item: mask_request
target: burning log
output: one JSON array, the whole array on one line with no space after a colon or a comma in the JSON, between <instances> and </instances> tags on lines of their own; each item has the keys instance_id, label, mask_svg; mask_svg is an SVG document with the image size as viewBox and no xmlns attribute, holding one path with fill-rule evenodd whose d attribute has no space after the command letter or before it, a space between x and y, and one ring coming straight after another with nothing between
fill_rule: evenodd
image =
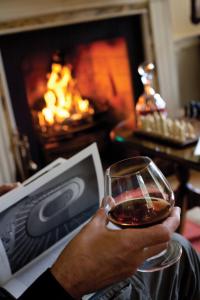
<instances>
[{"instance_id":1,"label":"burning log","mask_svg":"<svg viewBox=\"0 0 200 300\"><path fill-rule=\"evenodd\" d=\"M62 65L58 63L53 63L52 66L51 72L52 73L48 74L47 89L46 93L44 95L44 107L40 110L36 112L37 121L39 128L42 132L55 131L68 131L69 127L83 122L87 122L92 120L94 113L94 109L88 99L83 99L78 89L76 81L72 76L71 71L71 65Z\"/></svg>"}]
</instances>

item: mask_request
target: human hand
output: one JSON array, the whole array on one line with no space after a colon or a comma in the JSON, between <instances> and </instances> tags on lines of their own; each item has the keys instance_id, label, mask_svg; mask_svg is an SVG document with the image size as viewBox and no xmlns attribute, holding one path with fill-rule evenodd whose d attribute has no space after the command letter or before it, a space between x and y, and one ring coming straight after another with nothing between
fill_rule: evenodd
<instances>
[{"instance_id":1,"label":"human hand","mask_svg":"<svg viewBox=\"0 0 200 300\"><path fill-rule=\"evenodd\" d=\"M51 271L54 276L67 292L77 299L84 295L120 281L134 274L139 266L148 258L159 253L166 248L169 241L173 233L178 227L180 220L180 208L174 207L171 214L163 223L142 229L135 229L111 230L106 227L107 219L103 208L99 209L95 216L65 248L57 260L52 267Z\"/></svg>"},{"instance_id":2,"label":"human hand","mask_svg":"<svg viewBox=\"0 0 200 300\"><path fill-rule=\"evenodd\" d=\"M6 193L15 188L19 186L20 184L19 182L15 182L15 183L4 184L0 186L0 196L1 196Z\"/></svg>"}]
</instances>

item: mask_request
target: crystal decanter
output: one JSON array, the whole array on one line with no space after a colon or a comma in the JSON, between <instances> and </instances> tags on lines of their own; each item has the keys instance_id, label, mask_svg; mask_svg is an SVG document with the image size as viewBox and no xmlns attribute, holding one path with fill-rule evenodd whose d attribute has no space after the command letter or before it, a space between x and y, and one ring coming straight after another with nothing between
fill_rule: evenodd
<instances>
[{"instance_id":1,"label":"crystal decanter","mask_svg":"<svg viewBox=\"0 0 200 300\"><path fill-rule=\"evenodd\" d=\"M153 63L149 62L146 62L138 66L138 72L141 76L141 80L143 84L144 88L144 92L139 98L136 105L136 110L137 116L145 115L151 113L157 112L166 114L166 104L165 102L160 95L160 94L156 93L153 87L153 81L154 71L155 67Z\"/></svg>"}]
</instances>

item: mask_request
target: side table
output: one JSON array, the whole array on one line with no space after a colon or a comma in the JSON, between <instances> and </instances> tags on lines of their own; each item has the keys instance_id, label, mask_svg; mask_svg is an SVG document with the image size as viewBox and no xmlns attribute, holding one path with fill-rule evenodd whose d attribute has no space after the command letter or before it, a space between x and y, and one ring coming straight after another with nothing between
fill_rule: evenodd
<instances>
[{"instance_id":1,"label":"side table","mask_svg":"<svg viewBox=\"0 0 200 300\"><path fill-rule=\"evenodd\" d=\"M152 158L159 158L170 163L174 164L175 168L175 172L179 183L177 190L175 192L176 200L176 204L182 209L180 225L177 232L183 232L184 221L185 215L186 210L191 208L195 206L200 206L200 189L194 189L191 183L189 183L190 177L190 172L192 169L200 171L200 156L194 156L195 144L186 147L180 148L175 148L174 146L166 145L147 139L138 136L134 134L134 126L130 120L125 120L117 125L112 131L110 135L113 143L118 144L120 143L126 153L127 157L133 155L136 150L142 155L146 155Z\"/></svg>"}]
</instances>

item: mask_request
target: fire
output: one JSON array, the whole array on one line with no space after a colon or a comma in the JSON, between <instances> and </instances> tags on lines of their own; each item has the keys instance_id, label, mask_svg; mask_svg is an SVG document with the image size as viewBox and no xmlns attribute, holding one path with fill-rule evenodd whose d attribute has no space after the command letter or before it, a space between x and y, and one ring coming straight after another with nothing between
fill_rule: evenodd
<instances>
[{"instance_id":1,"label":"fire","mask_svg":"<svg viewBox=\"0 0 200 300\"><path fill-rule=\"evenodd\" d=\"M38 113L38 117L39 123L41 127L48 125L59 124L67 124L67 121L75 121L83 119L94 114L94 110L91 105L88 99L83 99L77 87L76 80L72 77L71 70L70 66L63 65L53 62L51 72L48 76L47 89L46 93L44 94L44 98L46 106Z\"/></svg>"}]
</instances>

